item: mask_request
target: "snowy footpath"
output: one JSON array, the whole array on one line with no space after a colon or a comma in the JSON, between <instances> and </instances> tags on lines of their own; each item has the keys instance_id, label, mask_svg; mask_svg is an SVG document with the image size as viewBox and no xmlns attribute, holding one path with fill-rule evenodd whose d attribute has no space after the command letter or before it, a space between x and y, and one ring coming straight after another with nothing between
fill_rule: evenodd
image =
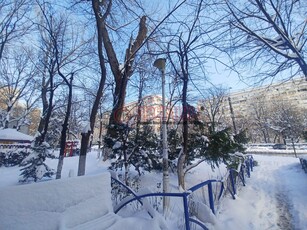
<instances>
[{"instance_id":1,"label":"snowy footpath","mask_svg":"<svg viewBox=\"0 0 307 230\"><path fill-rule=\"evenodd\" d=\"M302 169L298 159L293 157L265 156L255 155L254 157L259 165L255 167L251 175L251 178L247 179L247 185L239 190L238 196L236 200L224 199L222 206L219 211L218 218L224 229L235 229L262 230L268 229L293 230L302 230L307 229L307 176Z\"/></svg>"}]
</instances>

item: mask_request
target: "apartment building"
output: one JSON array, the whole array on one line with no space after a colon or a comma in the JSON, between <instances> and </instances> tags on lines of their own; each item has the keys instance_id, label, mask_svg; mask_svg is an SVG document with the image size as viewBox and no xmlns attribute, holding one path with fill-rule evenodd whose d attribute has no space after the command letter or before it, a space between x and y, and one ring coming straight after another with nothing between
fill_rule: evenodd
<instances>
[{"instance_id":1,"label":"apartment building","mask_svg":"<svg viewBox=\"0 0 307 230\"><path fill-rule=\"evenodd\" d=\"M162 97L159 95L149 95L144 97L143 97L140 103L136 101L129 103L125 105L123 113L123 118L122 116L123 121L128 122L134 123L139 119L141 123L151 125L153 128L155 133L159 134L162 121L162 110L163 112ZM179 121L181 114L182 110L180 106L171 106L169 102L166 102L166 117L169 122L175 122Z\"/></svg>"},{"instance_id":2,"label":"apartment building","mask_svg":"<svg viewBox=\"0 0 307 230\"><path fill-rule=\"evenodd\" d=\"M229 98L231 99L231 104L233 108L234 113L240 116L245 116L249 110L251 104L258 102L264 102L273 104L279 102L296 106L299 108L306 109L307 107L307 81L301 77L300 79L295 79L285 82L280 82L260 87L229 94ZM225 103L228 103L225 98Z\"/></svg>"},{"instance_id":3,"label":"apartment building","mask_svg":"<svg viewBox=\"0 0 307 230\"><path fill-rule=\"evenodd\" d=\"M128 121L132 119L137 120L135 119L140 119L141 122L146 122L159 123L161 119L162 115L162 97L158 95L151 95L143 98L142 99L140 103L136 101L126 104L124 108L123 115L122 119L127 122Z\"/></svg>"},{"instance_id":4,"label":"apartment building","mask_svg":"<svg viewBox=\"0 0 307 230\"><path fill-rule=\"evenodd\" d=\"M279 82L272 84L239 91L233 93L225 94L222 101L219 106L215 121L218 125L236 127L237 130L248 128L250 132L253 132L253 127L251 127L251 123L253 123L251 116L255 111L257 106L265 105L272 108L274 105L283 103L285 105L289 105L299 109L298 110L307 110L307 81L303 78L297 78L284 82ZM210 106L208 100L205 99L198 102L198 109L202 114L204 119L208 122L210 122L208 116L201 108ZM254 133L250 135L256 134Z\"/></svg>"},{"instance_id":5,"label":"apartment building","mask_svg":"<svg viewBox=\"0 0 307 230\"><path fill-rule=\"evenodd\" d=\"M136 123L138 118L142 124L147 124L151 126L156 134L159 136L162 122L162 97L159 95L149 95L142 98L141 102L139 103L135 101L125 104L123 111L122 118L122 122L126 123L133 127ZM106 136L105 135L107 130L107 126L109 122L110 111L104 113L99 117L97 117L96 122L95 128L93 136L93 142L96 143L99 141L99 134L101 129L102 137ZM180 106L170 106L170 103L166 102L166 112L167 118L170 124L178 122L180 119L182 110Z\"/></svg>"}]
</instances>

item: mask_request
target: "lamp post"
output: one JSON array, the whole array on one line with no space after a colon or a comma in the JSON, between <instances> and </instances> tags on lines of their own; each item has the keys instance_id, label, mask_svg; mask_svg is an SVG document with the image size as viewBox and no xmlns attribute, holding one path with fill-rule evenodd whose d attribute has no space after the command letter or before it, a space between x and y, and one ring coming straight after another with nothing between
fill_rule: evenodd
<instances>
[{"instance_id":1,"label":"lamp post","mask_svg":"<svg viewBox=\"0 0 307 230\"><path fill-rule=\"evenodd\" d=\"M163 156L163 166L162 164L163 170L163 193L164 193L168 192L169 182L168 161L167 139L166 120L165 96L165 67L166 59L164 58L158 58L160 59L156 59L153 65L161 71L162 79L162 146L163 152L162 150ZM163 197L163 207L164 213L169 204L169 198L167 197Z\"/></svg>"}]
</instances>

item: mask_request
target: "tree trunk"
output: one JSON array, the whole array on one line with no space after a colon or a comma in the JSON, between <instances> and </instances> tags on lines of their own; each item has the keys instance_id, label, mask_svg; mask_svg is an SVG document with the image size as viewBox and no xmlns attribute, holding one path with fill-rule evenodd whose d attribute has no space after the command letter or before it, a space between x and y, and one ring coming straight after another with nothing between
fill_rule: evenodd
<instances>
[{"instance_id":1,"label":"tree trunk","mask_svg":"<svg viewBox=\"0 0 307 230\"><path fill-rule=\"evenodd\" d=\"M73 75L72 73L70 80L70 81L68 84L69 92L67 106L65 117L62 127L60 145L60 149L59 158L56 176L56 179L60 179L61 178L61 174L64 158L65 149L66 145L67 134L69 117L70 117L72 100L72 87ZM62 77L66 78L63 76L62 76Z\"/></svg>"},{"instance_id":2,"label":"tree trunk","mask_svg":"<svg viewBox=\"0 0 307 230\"><path fill-rule=\"evenodd\" d=\"M86 156L88 148L89 141L91 133L91 131L86 132L88 133L82 133L81 142L81 146L79 159L78 170L78 176L82 176L85 175L86 160Z\"/></svg>"},{"instance_id":3,"label":"tree trunk","mask_svg":"<svg viewBox=\"0 0 307 230\"><path fill-rule=\"evenodd\" d=\"M54 95L53 76L51 73L49 78L50 80L49 85L50 89L50 93L49 98L47 103L47 107L45 111L43 111L43 117L41 118L42 122L42 124L40 124L39 128L40 135L36 137L35 143L37 146L43 143L45 140L48 129L49 123L51 116L53 108L53 97ZM48 94L47 93L47 88L46 90L44 93ZM41 127L42 130L40 130Z\"/></svg>"},{"instance_id":4,"label":"tree trunk","mask_svg":"<svg viewBox=\"0 0 307 230\"><path fill-rule=\"evenodd\" d=\"M139 135L141 122L142 112L142 99L143 95L144 81L145 81L143 77L142 78L143 73L141 73L139 85L138 100L137 109L137 113L136 132L136 136L135 138L137 142L139 139Z\"/></svg>"},{"instance_id":5,"label":"tree trunk","mask_svg":"<svg viewBox=\"0 0 307 230\"><path fill-rule=\"evenodd\" d=\"M126 51L125 61L123 69L120 66L115 52L108 33L105 22L102 27L102 32L103 40L106 51L109 61L112 72L115 80L115 91L113 97L113 106L109 121L109 125L107 135L113 138L117 138L116 126L122 123L122 116L126 93L127 84L129 79L133 73L133 69L132 67L136 53L142 45L146 37L147 32L146 21L146 17L144 16L140 19L138 35L133 43L131 37L128 47Z\"/></svg>"},{"instance_id":6,"label":"tree trunk","mask_svg":"<svg viewBox=\"0 0 307 230\"><path fill-rule=\"evenodd\" d=\"M183 126L183 131L182 129L183 134L182 153L179 158L178 160L178 164L177 168L178 172L178 185L184 189L185 189L185 180L184 178L185 172L184 172L187 154L188 154L188 113L187 98L188 78L187 74L185 72L184 74L183 84L182 95L182 104L183 110L182 114Z\"/></svg>"},{"instance_id":7,"label":"tree trunk","mask_svg":"<svg viewBox=\"0 0 307 230\"><path fill-rule=\"evenodd\" d=\"M231 99L229 96L228 99L229 105L231 117L233 125L233 130L235 135L237 134L237 130L236 126L234 113L232 105Z\"/></svg>"},{"instance_id":8,"label":"tree trunk","mask_svg":"<svg viewBox=\"0 0 307 230\"><path fill-rule=\"evenodd\" d=\"M40 136L42 134L45 126L46 120L46 116L49 105L48 107L47 90L47 89L49 85L46 85L46 83L45 76L43 76L42 84L42 88L41 95L43 107L42 116L41 115L38 127L38 130L37 130ZM35 143L38 144L39 140L37 139L36 138Z\"/></svg>"},{"instance_id":9,"label":"tree trunk","mask_svg":"<svg viewBox=\"0 0 307 230\"><path fill-rule=\"evenodd\" d=\"M111 137L114 138L118 137L117 136L116 127L121 124L122 120L122 115L125 102L126 91L128 79L126 76L123 76L120 84L117 85L115 89L113 104L113 108L110 117L109 122L109 126L107 134Z\"/></svg>"},{"instance_id":10,"label":"tree trunk","mask_svg":"<svg viewBox=\"0 0 307 230\"><path fill-rule=\"evenodd\" d=\"M98 39L97 43L98 47L99 62L101 71L101 76L99 85L94 102L91 112L90 119L90 126L91 130L86 133L82 133L81 144L80 154L79 159L78 176L82 176L85 174L86 158L87 150L91 133L93 133L96 117L98 111L101 98L102 98L104 86L105 86L106 74L105 60L103 52L103 38L102 29L105 22L104 21L104 17L101 17L100 6L98 1L94 0L92 0L92 7L95 15L97 31L98 31Z\"/></svg>"},{"instance_id":11,"label":"tree trunk","mask_svg":"<svg viewBox=\"0 0 307 230\"><path fill-rule=\"evenodd\" d=\"M297 158L296 147L295 148L294 138L291 138L292 145L295 157Z\"/></svg>"},{"instance_id":12,"label":"tree trunk","mask_svg":"<svg viewBox=\"0 0 307 230\"><path fill-rule=\"evenodd\" d=\"M268 143L268 139L266 134L266 130L262 130L261 132L262 132L264 139L265 143Z\"/></svg>"},{"instance_id":13,"label":"tree trunk","mask_svg":"<svg viewBox=\"0 0 307 230\"><path fill-rule=\"evenodd\" d=\"M56 176L56 179L61 179L61 174L63 166L64 160L64 155L60 155L62 154L60 153L58 161Z\"/></svg>"},{"instance_id":14,"label":"tree trunk","mask_svg":"<svg viewBox=\"0 0 307 230\"><path fill-rule=\"evenodd\" d=\"M180 156L179 156L177 168L178 178L178 186L182 188L183 189L185 189L185 185L184 172L184 166L186 157L184 153L184 149L182 149L182 152ZM182 144L182 148L184 148L184 144Z\"/></svg>"},{"instance_id":15,"label":"tree trunk","mask_svg":"<svg viewBox=\"0 0 307 230\"><path fill-rule=\"evenodd\" d=\"M97 159L100 159L101 155L102 141L102 132L103 124L102 120L103 116L101 106L100 107L100 113L99 117L100 115L99 124L99 129L98 144L98 148Z\"/></svg>"}]
</instances>

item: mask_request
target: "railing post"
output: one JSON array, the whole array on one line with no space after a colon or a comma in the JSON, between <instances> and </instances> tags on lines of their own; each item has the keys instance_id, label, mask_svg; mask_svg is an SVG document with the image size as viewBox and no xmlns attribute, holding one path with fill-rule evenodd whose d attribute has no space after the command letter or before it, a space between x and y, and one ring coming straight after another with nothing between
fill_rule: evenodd
<instances>
[{"instance_id":1,"label":"railing post","mask_svg":"<svg viewBox=\"0 0 307 230\"><path fill-rule=\"evenodd\" d=\"M131 199L123 200L125 201L121 203L114 208L114 212L116 213L122 208L128 204L134 201L139 201L142 205L143 203L141 200L142 198L154 196L163 196L182 197L183 201L184 212L185 224L185 228L186 230L190 230L191 228L190 223L194 223L198 225L204 229L204 230L208 230L204 223L201 222L192 218L190 218L188 203L188 196L192 193L200 188L206 186L204 185L208 185L208 192L209 202L210 208L213 214L215 214L214 200L213 187L212 183L214 182L218 182L222 183L221 188L221 189L218 200L222 196L224 188L224 182L221 180L208 180L199 184L188 189L189 192L177 193L151 193L143 194L139 195L136 193L130 188L124 184L119 180L112 176L111 178L117 183L118 183L129 191L133 196ZM230 177L234 194L236 194L236 190L235 186L233 173L233 169L230 169ZM153 218L154 218L150 211L147 211L149 215ZM233 198L235 199L234 195L232 194ZM229 183L228 180L227 183Z\"/></svg>"},{"instance_id":2,"label":"railing post","mask_svg":"<svg viewBox=\"0 0 307 230\"><path fill-rule=\"evenodd\" d=\"M245 162L245 164L247 168L247 173L249 179L250 177L250 161L248 158Z\"/></svg>"},{"instance_id":3,"label":"railing post","mask_svg":"<svg viewBox=\"0 0 307 230\"><path fill-rule=\"evenodd\" d=\"M253 171L254 162L253 161L253 157L251 156L249 160L250 160L250 163L251 171Z\"/></svg>"},{"instance_id":4,"label":"railing post","mask_svg":"<svg viewBox=\"0 0 307 230\"><path fill-rule=\"evenodd\" d=\"M244 167L242 164L241 167L239 174L241 173L242 181L244 187L245 185L245 178L244 171Z\"/></svg>"},{"instance_id":5,"label":"railing post","mask_svg":"<svg viewBox=\"0 0 307 230\"><path fill-rule=\"evenodd\" d=\"M236 195L236 191L234 179L233 175L233 171L231 168L230 173L230 178L231 182L234 195Z\"/></svg>"},{"instance_id":6,"label":"railing post","mask_svg":"<svg viewBox=\"0 0 307 230\"><path fill-rule=\"evenodd\" d=\"M187 193L184 193L183 196L184 214L185 216L185 222L186 230L190 230L189 217L188 202L187 197Z\"/></svg>"},{"instance_id":7,"label":"railing post","mask_svg":"<svg viewBox=\"0 0 307 230\"><path fill-rule=\"evenodd\" d=\"M211 181L208 185L208 189L209 201L210 209L212 210L213 214L215 214L214 203L213 194L212 187L212 183Z\"/></svg>"}]
</instances>

